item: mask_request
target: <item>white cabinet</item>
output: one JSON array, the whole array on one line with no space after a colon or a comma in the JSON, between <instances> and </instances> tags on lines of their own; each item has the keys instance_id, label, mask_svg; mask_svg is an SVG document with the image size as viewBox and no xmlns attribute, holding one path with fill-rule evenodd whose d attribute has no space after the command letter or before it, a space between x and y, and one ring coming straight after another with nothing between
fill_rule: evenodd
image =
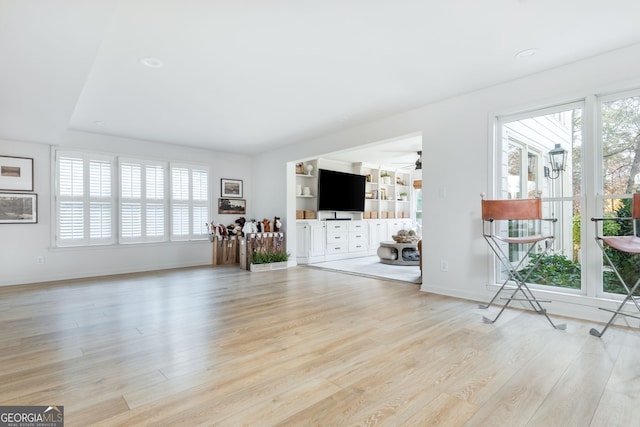
<instances>
[{"instance_id":1,"label":"white cabinet","mask_svg":"<svg viewBox=\"0 0 640 427\"><path fill-rule=\"evenodd\" d=\"M298 263L307 263L309 255L310 247L310 226L306 223L296 223L296 259Z\"/></svg>"},{"instance_id":2,"label":"white cabinet","mask_svg":"<svg viewBox=\"0 0 640 427\"><path fill-rule=\"evenodd\" d=\"M373 220L368 222L369 229L368 238L368 248L370 253L376 254L381 241L389 240L387 229L387 221L377 220Z\"/></svg>"},{"instance_id":3,"label":"white cabinet","mask_svg":"<svg viewBox=\"0 0 640 427\"><path fill-rule=\"evenodd\" d=\"M326 243L325 238L325 224L320 221L315 221L310 224L310 233L309 252L309 256L312 260L324 256Z\"/></svg>"},{"instance_id":4,"label":"white cabinet","mask_svg":"<svg viewBox=\"0 0 640 427\"><path fill-rule=\"evenodd\" d=\"M311 221L307 222L298 222L296 225L296 241L297 245L296 254L296 259L298 263L303 264L321 261L324 259L326 243L325 238L325 226L323 222L319 221Z\"/></svg>"},{"instance_id":5,"label":"white cabinet","mask_svg":"<svg viewBox=\"0 0 640 427\"><path fill-rule=\"evenodd\" d=\"M353 222L349 222L348 227L348 252L353 253L361 252L365 252L368 248L368 227L366 223L362 221L355 221Z\"/></svg>"},{"instance_id":6,"label":"white cabinet","mask_svg":"<svg viewBox=\"0 0 640 427\"><path fill-rule=\"evenodd\" d=\"M326 254L329 255L348 253L348 225L346 221L329 221L326 226Z\"/></svg>"}]
</instances>

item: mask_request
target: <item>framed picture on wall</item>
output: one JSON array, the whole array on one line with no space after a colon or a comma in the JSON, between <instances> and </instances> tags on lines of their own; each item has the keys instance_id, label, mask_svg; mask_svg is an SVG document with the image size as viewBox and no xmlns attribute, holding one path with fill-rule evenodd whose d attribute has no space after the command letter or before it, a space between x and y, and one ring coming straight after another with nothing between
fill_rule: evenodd
<instances>
[{"instance_id":1,"label":"framed picture on wall","mask_svg":"<svg viewBox=\"0 0 640 427\"><path fill-rule=\"evenodd\" d=\"M21 191L33 191L33 159L29 158L5 156L0 156L0 190Z\"/></svg>"},{"instance_id":2,"label":"framed picture on wall","mask_svg":"<svg viewBox=\"0 0 640 427\"><path fill-rule=\"evenodd\" d=\"M222 178L221 181L221 198L243 198L243 180L227 179Z\"/></svg>"},{"instance_id":3,"label":"framed picture on wall","mask_svg":"<svg viewBox=\"0 0 640 427\"><path fill-rule=\"evenodd\" d=\"M37 194L31 193L0 193L0 224L37 223Z\"/></svg>"},{"instance_id":4,"label":"framed picture on wall","mask_svg":"<svg viewBox=\"0 0 640 427\"><path fill-rule=\"evenodd\" d=\"M246 214L246 200L244 199L222 198L218 198L218 214Z\"/></svg>"}]
</instances>

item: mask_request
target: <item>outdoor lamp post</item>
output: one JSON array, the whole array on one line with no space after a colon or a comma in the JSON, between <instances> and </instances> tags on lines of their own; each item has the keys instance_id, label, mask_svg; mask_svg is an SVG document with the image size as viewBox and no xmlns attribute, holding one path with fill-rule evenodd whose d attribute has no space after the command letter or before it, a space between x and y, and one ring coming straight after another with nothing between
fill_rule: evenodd
<instances>
[{"instance_id":1,"label":"outdoor lamp post","mask_svg":"<svg viewBox=\"0 0 640 427\"><path fill-rule=\"evenodd\" d=\"M565 149L561 148L560 144L555 144L555 147L549 151L549 158L551 166L552 173L547 176L551 179L557 179L560 175L561 172L565 170L567 156L567 152Z\"/></svg>"}]
</instances>

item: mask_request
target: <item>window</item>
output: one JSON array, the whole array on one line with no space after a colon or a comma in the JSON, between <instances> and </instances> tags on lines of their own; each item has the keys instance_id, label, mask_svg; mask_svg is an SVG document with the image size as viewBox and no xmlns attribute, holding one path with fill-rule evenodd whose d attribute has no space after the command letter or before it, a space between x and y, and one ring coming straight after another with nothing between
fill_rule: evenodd
<instances>
[{"instance_id":1,"label":"window","mask_svg":"<svg viewBox=\"0 0 640 427\"><path fill-rule=\"evenodd\" d=\"M553 286L554 291L579 293L598 298L620 298L626 291L616 276L604 265L602 253L594 241L594 227L589 219L594 216L615 217L629 217L632 193L640 191L640 91L636 91L598 97L590 95L582 102L505 117L497 119L496 163L501 166L496 170L496 198L523 197L526 182L528 196L535 183L542 196L545 215L557 218L556 238L551 256L541 262L546 269L543 275L529 277L534 286L543 287ZM608 254L626 280L635 281L640 257L617 253L612 249ZM567 163L565 171L552 171L547 154L557 144L566 151ZM623 235L632 233L631 226L611 220L602 224L604 235ZM524 224L515 224L505 232L520 233ZM502 275L497 270L495 276L497 283ZM531 155L536 153L537 160L531 161ZM583 129L597 130L583 133Z\"/></svg>"},{"instance_id":2,"label":"window","mask_svg":"<svg viewBox=\"0 0 640 427\"><path fill-rule=\"evenodd\" d=\"M115 199L113 189L112 175L114 159L112 157L95 155L91 156L82 153L66 152L57 152L56 206L57 222L56 239L58 246L90 245L99 244L110 244L114 242L113 227Z\"/></svg>"},{"instance_id":3,"label":"window","mask_svg":"<svg viewBox=\"0 0 640 427\"><path fill-rule=\"evenodd\" d=\"M206 239L208 234L206 225L209 221L209 204L208 171L206 167L191 165L173 165L168 162L153 161L70 151L55 151L55 206L56 224L55 245L60 246L98 245L126 243L161 242L171 240L191 240Z\"/></svg>"},{"instance_id":4,"label":"window","mask_svg":"<svg viewBox=\"0 0 640 427\"><path fill-rule=\"evenodd\" d=\"M631 194L640 191L640 94L624 94L605 97L600 100L599 111L601 127L600 134L601 143L600 160L602 182L600 216L609 217L631 217ZM608 254L627 283L634 283L637 278L637 274L639 262L638 255L629 255L610 248ZM626 290L619 280L605 264L603 259L602 274L602 285L598 287L597 293L609 296L620 294L626 295ZM604 235L626 235L634 233L631 224L627 222L608 221L602 224Z\"/></svg>"},{"instance_id":5,"label":"window","mask_svg":"<svg viewBox=\"0 0 640 427\"><path fill-rule=\"evenodd\" d=\"M171 196L172 230L171 235L173 240L181 240L205 238L208 234L206 225L209 221L208 182L208 171L201 168L195 168L184 165L176 165L171 167Z\"/></svg>"},{"instance_id":6,"label":"window","mask_svg":"<svg viewBox=\"0 0 640 427\"><path fill-rule=\"evenodd\" d=\"M583 203L581 192L582 102L527 113L498 118L499 135L497 157L500 165L496 198L513 199L543 197L544 217L556 217L554 250L540 261L539 270L528 278L534 284L546 287L560 287L565 291L584 292L580 265L582 253L581 234L583 220L581 215ZM558 145L566 151L568 160L564 171L552 171L547 153ZM510 236L521 236L532 232L528 221L511 221L504 233ZM519 259L524 255L523 248L513 244L504 250L513 261ZM537 255L535 251L529 261L535 260ZM507 279L501 271L502 280Z\"/></svg>"},{"instance_id":7,"label":"window","mask_svg":"<svg viewBox=\"0 0 640 427\"><path fill-rule=\"evenodd\" d=\"M165 241L167 235L165 217L166 204L165 189L166 164L155 162L142 161L131 159L120 159L120 242L140 242Z\"/></svg>"}]
</instances>

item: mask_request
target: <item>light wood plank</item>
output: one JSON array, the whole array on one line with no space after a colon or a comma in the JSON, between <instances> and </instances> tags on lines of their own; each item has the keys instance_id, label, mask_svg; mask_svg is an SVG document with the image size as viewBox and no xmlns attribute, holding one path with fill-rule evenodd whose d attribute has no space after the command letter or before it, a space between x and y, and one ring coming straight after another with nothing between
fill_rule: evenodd
<instances>
[{"instance_id":1,"label":"light wood plank","mask_svg":"<svg viewBox=\"0 0 640 427\"><path fill-rule=\"evenodd\" d=\"M4 404L29 405L64 404L67 425L264 425L454 425L604 425L632 425L640 415L634 403L640 396L637 384L640 331L615 326L601 340L587 334L593 324L572 319L557 319L568 324L568 331L553 330L542 316L520 309L508 309L495 325L483 324L476 302L423 293L415 285L303 267L258 274L232 267L202 267L0 288L0 394Z\"/></svg>"}]
</instances>

